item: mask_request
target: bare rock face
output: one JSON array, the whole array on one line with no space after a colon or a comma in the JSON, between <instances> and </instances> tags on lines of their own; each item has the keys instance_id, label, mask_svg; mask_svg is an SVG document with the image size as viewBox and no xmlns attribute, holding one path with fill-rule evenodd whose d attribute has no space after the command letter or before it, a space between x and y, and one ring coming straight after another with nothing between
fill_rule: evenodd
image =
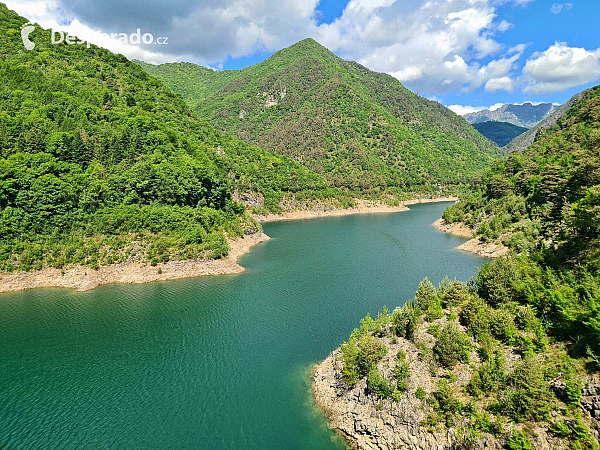
<instances>
[{"instance_id":1,"label":"bare rock face","mask_svg":"<svg viewBox=\"0 0 600 450\"><path fill-rule=\"evenodd\" d=\"M337 349L315 368L312 388L317 402L327 415L330 427L345 436L354 447L360 450L387 450L406 449L410 450L491 449L506 449L506 433L513 429L522 429L524 424L510 424L504 429L505 435L496 437L488 433L481 432L477 442L468 442L464 440L469 425L468 418L457 414L453 428L438 425L432 427L424 423L432 411L430 404L425 400L416 397L418 387L428 396L435 391L438 383L446 371L438 366L434 372L429 352L435 343L435 339L426 330L429 325L443 326L449 320L446 316L431 323L425 323L415 332L414 343L402 338L383 336L378 337L388 350L386 356L377 364L377 368L388 380L392 375L395 356L401 349L410 365L410 374L407 380L408 388L398 399L382 398L368 389L366 377L361 378L354 386L347 385L342 378L343 362L341 350ZM594 420L600 412L600 384L596 377L589 377L584 384L581 408L588 416L587 422L593 438L598 439L598 420ZM551 432L550 422L535 423L528 422L531 443L535 449L549 449L568 448L569 442ZM456 378L453 384L456 394L460 396L464 386L468 383L479 360L475 350L470 353L470 363L457 365L452 371ZM559 380L552 387L556 390L564 387ZM460 399L465 403L469 401L466 397ZM553 413L553 420L560 418Z\"/></svg>"},{"instance_id":2,"label":"bare rock face","mask_svg":"<svg viewBox=\"0 0 600 450\"><path fill-rule=\"evenodd\" d=\"M584 411L590 416L596 419L600 419L600 383L597 379L593 377L589 377L583 389L583 396L581 400L581 406Z\"/></svg>"},{"instance_id":3,"label":"bare rock face","mask_svg":"<svg viewBox=\"0 0 600 450\"><path fill-rule=\"evenodd\" d=\"M366 381L364 379L351 388L347 387L341 380L342 363L338 359L338 350L321 363L315 371L313 387L318 402L328 415L331 427L339 430L359 449L376 449L380 450L405 449L450 449L452 440L450 434L443 432L433 432L419 424L427 416L423 401L416 398L413 393L406 393L400 402L389 399L381 399L367 393Z\"/></svg>"},{"instance_id":4,"label":"bare rock face","mask_svg":"<svg viewBox=\"0 0 600 450\"><path fill-rule=\"evenodd\" d=\"M264 206L264 197L262 194L249 192L243 193L239 193L235 192L234 195L235 200L239 201L249 207L255 208L259 208Z\"/></svg>"}]
</instances>

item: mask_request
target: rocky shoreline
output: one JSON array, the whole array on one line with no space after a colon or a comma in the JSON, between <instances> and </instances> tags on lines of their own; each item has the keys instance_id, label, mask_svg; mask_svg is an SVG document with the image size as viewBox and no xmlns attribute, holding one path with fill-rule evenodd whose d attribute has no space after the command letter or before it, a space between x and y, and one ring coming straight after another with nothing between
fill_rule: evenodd
<instances>
[{"instance_id":1,"label":"rocky shoreline","mask_svg":"<svg viewBox=\"0 0 600 450\"><path fill-rule=\"evenodd\" d=\"M509 248L501 244L497 244L492 242L484 242L477 238L473 237L474 230L465 224L463 223L448 223L443 219L441 218L432 224L438 230L463 237L467 237L471 239L457 247L457 249L465 251L484 257L496 258L508 254Z\"/></svg>"},{"instance_id":2,"label":"rocky shoreline","mask_svg":"<svg viewBox=\"0 0 600 450\"><path fill-rule=\"evenodd\" d=\"M446 450L462 448L482 449L486 448L499 449L506 448L506 438L482 431L477 442L465 447L465 432L469 426L463 417L457 416L455 425L450 428L428 425L427 420L433 408L428 401L441 379L447 378L450 372L440 368L436 369L437 375L432 373L431 360L427 355L436 342L426 330L431 326L442 326L448 322L448 315L430 323L423 323L415 334L414 342L401 338L386 336L379 338L388 349L387 354L377 365L378 370L389 379L393 378L394 357L399 351L404 352L410 365L410 374L407 381L407 390L402 394L400 399L382 398L368 388L366 378L362 378L352 387L343 382L343 357L340 348L331 353L326 359L316 366L313 373L312 388L316 403L326 414L330 428L341 433L353 448L360 450L395 450L399 449L418 450ZM588 376L583 385L580 410L594 437L598 439L600 411L600 382L595 376ZM529 422L533 449L567 448L568 443L551 432L543 423ZM479 364L480 359L475 351L470 352L471 363L460 363L452 372L455 379L454 388L458 393L469 382L474 370L474 364ZM516 364L521 357L508 350L509 366ZM553 388L565 390L558 380ZM417 393L420 388L424 394L419 399ZM513 424L513 429L521 429L522 425Z\"/></svg>"},{"instance_id":3,"label":"rocky shoreline","mask_svg":"<svg viewBox=\"0 0 600 450\"><path fill-rule=\"evenodd\" d=\"M331 207L329 208L325 205L320 205L312 209L304 210L291 211L278 214L260 215L253 215L254 219L262 223L267 222L308 219L324 217L331 217L361 214L388 213L407 211L409 210L408 206L421 203L432 203L450 201L457 201L458 197L441 197L437 198L433 198L415 199L403 201L399 206L392 206L363 200L357 201L357 206L352 208L343 209L339 209Z\"/></svg>"},{"instance_id":4,"label":"rocky shoreline","mask_svg":"<svg viewBox=\"0 0 600 450\"><path fill-rule=\"evenodd\" d=\"M330 427L344 435L352 447L361 450L385 450L406 449L413 450L432 449L443 450L451 447L452 438L449 432L434 431L420 425L427 415L427 411L422 400L418 399L413 392L405 395L400 403L390 399L380 399L375 395L368 393L365 379L358 382L356 386L348 387L342 381L342 366L340 350L337 349L315 368L312 387L316 402L326 413ZM425 374L429 369L425 363L411 358L411 369ZM434 390L431 385L428 390Z\"/></svg>"},{"instance_id":5,"label":"rocky shoreline","mask_svg":"<svg viewBox=\"0 0 600 450\"><path fill-rule=\"evenodd\" d=\"M46 268L37 271L0 274L0 293L11 292L47 287L68 288L84 291L90 290L102 285L115 283L130 284L138 284L210 275L223 275L243 272L244 268L237 263L237 259L255 245L270 239L265 233L260 232L229 241L230 251L227 257L220 259L207 259L171 261L153 266L139 262L129 261L114 265L102 266L97 270L84 266L72 266L64 269ZM321 209L301 210L263 216L253 216L259 222L268 222L363 214L400 212L409 210L408 205L449 201L457 201L456 196L407 200L398 206L391 206L359 200L357 207L345 209L328 209L321 204Z\"/></svg>"},{"instance_id":6,"label":"rocky shoreline","mask_svg":"<svg viewBox=\"0 0 600 450\"><path fill-rule=\"evenodd\" d=\"M154 266L137 262L129 262L101 267L97 270L83 266L75 266L63 269L47 268L41 270L29 272L18 272L0 275L0 292L12 292L45 287L70 288L80 291L85 291L93 289L101 285L117 283L128 284L137 284L160 281L164 281L210 275L222 275L239 273L246 270L236 262L242 254L248 253L251 247L271 239L261 231L238 239L228 241L230 249L228 256L221 259L207 259L176 261L171 261Z\"/></svg>"}]
</instances>

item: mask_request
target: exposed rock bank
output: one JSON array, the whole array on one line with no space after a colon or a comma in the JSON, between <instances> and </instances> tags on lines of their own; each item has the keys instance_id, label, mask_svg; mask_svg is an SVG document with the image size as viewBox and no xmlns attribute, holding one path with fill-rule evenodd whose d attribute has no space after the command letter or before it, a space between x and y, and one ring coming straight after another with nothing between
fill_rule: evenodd
<instances>
[{"instance_id":1,"label":"exposed rock bank","mask_svg":"<svg viewBox=\"0 0 600 450\"><path fill-rule=\"evenodd\" d=\"M8 292L47 287L73 288L79 291L85 291L93 289L101 285L114 283L133 284L180 279L208 275L216 275L233 274L243 272L244 268L237 263L238 258L243 254L248 253L251 247L270 238L266 234L259 232L234 240L229 240L230 251L227 257L220 259L207 259L176 261L170 261L166 263L160 263L155 266L138 262L129 262L101 267L97 270L83 266L75 266L63 269L47 268L38 271L26 272L18 272L0 275L0 292Z\"/></svg>"},{"instance_id":2,"label":"exposed rock bank","mask_svg":"<svg viewBox=\"0 0 600 450\"><path fill-rule=\"evenodd\" d=\"M315 368L312 387L316 402L327 414L329 426L346 437L351 445L360 450L444 450L468 448L475 449L506 449L506 437L481 432L477 442L466 443L465 438L469 422L459 415L455 416L455 424L451 429L439 425L433 426L424 423L432 411L432 407L427 400L417 398L416 392L419 387L429 399L439 382L449 372L439 367L432 371L431 358L424 349L432 349L436 340L426 331L430 325L444 325L448 320L448 315L431 323L426 322L416 331L414 343L403 338L379 337L388 349L387 354L376 366L387 379L393 378L394 357L400 349L406 354L406 359L410 364L410 374L407 385L407 391L402 394L400 399L382 398L368 388L366 378L361 378L355 386L349 386L342 381L343 357L339 347ZM580 409L592 435L598 440L600 410L600 385L596 377L590 376L585 381ZM529 422L525 425L506 423L506 429L528 428L533 449L544 449L569 448L567 442L550 431L549 423ZM469 364L461 363L452 370L455 377L454 389L459 397L462 389L470 380L475 367L481 362L475 351L471 351ZM522 359L514 350L504 350L508 358L508 369ZM554 383L554 390L565 391L565 384L558 379ZM552 412L553 420L557 418L557 414ZM460 398L466 403L468 398Z\"/></svg>"},{"instance_id":3,"label":"exposed rock bank","mask_svg":"<svg viewBox=\"0 0 600 450\"><path fill-rule=\"evenodd\" d=\"M490 242L484 242L477 238L473 238L474 230L470 227L463 223L447 223L442 217L432 224L438 230L448 233L471 238L470 240L457 247L457 249L473 253L479 256L495 258L508 254L509 248L501 244Z\"/></svg>"},{"instance_id":4,"label":"exposed rock bank","mask_svg":"<svg viewBox=\"0 0 600 450\"><path fill-rule=\"evenodd\" d=\"M356 386L350 388L344 384L341 378L342 368L341 355L338 349L316 367L313 383L313 390L317 402L327 414L330 427L340 431L356 449L383 450L408 449L412 450L431 449L440 450L450 448L452 438L447 431L431 431L420 424L428 415L423 401L416 398L413 387L412 392L404 395L400 403L390 399L380 399L375 395L367 393L366 379L359 381ZM415 373L428 373L429 369L425 363L408 355L411 365L411 370ZM429 385L428 390L433 390L433 385ZM396 353L389 351L390 356Z\"/></svg>"},{"instance_id":5,"label":"exposed rock bank","mask_svg":"<svg viewBox=\"0 0 600 450\"><path fill-rule=\"evenodd\" d=\"M339 209L332 206L321 204L316 205L310 209L303 210L287 211L279 214L259 215L254 215L253 218L260 222L266 222L290 220L297 220L324 217L344 216L358 214L389 213L394 212L409 211L408 206L413 204L452 201L457 201L457 197L441 197L428 199L430 198L407 200L402 202L397 206L391 206L379 203L362 200L356 200L357 206L345 209Z\"/></svg>"}]
</instances>

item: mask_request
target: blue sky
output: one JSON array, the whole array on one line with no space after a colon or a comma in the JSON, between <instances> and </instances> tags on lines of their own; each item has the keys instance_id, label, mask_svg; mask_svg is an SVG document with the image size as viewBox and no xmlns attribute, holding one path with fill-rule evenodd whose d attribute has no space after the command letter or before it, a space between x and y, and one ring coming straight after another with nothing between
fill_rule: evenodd
<instances>
[{"instance_id":1,"label":"blue sky","mask_svg":"<svg viewBox=\"0 0 600 450\"><path fill-rule=\"evenodd\" d=\"M313 38L343 58L357 61L373 70L393 75L413 91L463 112L502 103L540 102L544 101L562 103L575 93L600 81L600 38L597 30L600 17L600 0L570 0L566 2L535 0L280 0L146 0L135 1L105 0L98 2L83 0L8 0L6 5L46 28L62 29L95 42L99 33L131 32L139 28L156 36L169 36L169 46L124 45L117 43L103 44L113 51L150 62L190 61L217 69L238 69L264 60L276 51L307 37Z\"/></svg>"}]
</instances>

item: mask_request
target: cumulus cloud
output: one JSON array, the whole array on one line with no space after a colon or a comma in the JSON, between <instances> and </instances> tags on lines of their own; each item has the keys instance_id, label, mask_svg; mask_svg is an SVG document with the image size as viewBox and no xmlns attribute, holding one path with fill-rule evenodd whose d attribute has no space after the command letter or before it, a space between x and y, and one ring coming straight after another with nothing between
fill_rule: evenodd
<instances>
[{"instance_id":1,"label":"cumulus cloud","mask_svg":"<svg viewBox=\"0 0 600 450\"><path fill-rule=\"evenodd\" d=\"M557 42L545 51L534 53L527 61L523 71L524 92L535 94L547 94L554 93L597 80L600 76L600 49L592 50L576 47L568 47L566 43Z\"/></svg>"},{"instance_id":2,"label":"cumulus cloud","mask_svg":"<svg viewBox=\"0 0 600 450\"><path fill-rule=\"evenodd\" d=\"M331 24L318 28L318 40L348 59L353 59L374 70L390 73L414 91L437 95L458 89L470 91L484 85L490 79L508 76L513 64L521 55L522 48L512 52L516 57L503 57L482 65L478 60L501 53L503 47L494 37L495 33L508 30L513 25L503 20L498 22L492 1L458 0L435 0L414 2L384 1L374 4L365 0L350 0L342 16Z\"/></svg>"},{"instance_id":3,"label":"cumulus cloud","mask_svg":"<svg viewBox=\"0 0 600 450\"><path fill-rule=\"evenodd\" d=\"M568 10L572 8L572 3L554 3L551 7L551 12L554 14L559 14L564 10Z\"/></svg>"},{"instance_id":4,"label":"cumulus cloud","mask_svg":"<svg viewBox=\"0 0 600 450\"><path fill-rule=\"evenodd\" d=\"M167 46L141 45L130 48L108 47L129 56L154 62L188 60L201 64L218 66L228 59L250 55L258 51L273 51L292 44L306 37L312 37L345 58L355 60L373 70L389 73L406 83L409 88L428 95L439 95L456 89L467 88L472 83L483 87L490 79L511 76L507 71L498 73L494 66L504 64L508 54L484 65L479 60L502 55L503 47L494 36L509 29L513 25L496 16L497 0L350 0L340 17L329 24L319 24L318 0L170 0L146 0L142 3L117 0L91 2L87 0L7 0L10 7L46 26L58 26L72 33L85 31L94 36L95 31L132 33L138 28L157 36L168 36ZM503 0L499 3L526 4L524 0Z\"/></svg>"},{"instance_id":5,"label":"cumulus cloud","mask_svg":"<svg viewBox=\"0 0 600 450\"><path fill-rule=\"evenodd\" d=\"M475 112L486 110L494 111L500 108L506 104L504 103L497 103L488 107L484 106L459 105L457 104L446 106L451 110L457 114L463 116Z\"/></svg>"},{"instance_id":6,"label":"cumulus cloud","mask_svg":"<svg viewBox=\"0 0 600 450\"><path fill-rule=\"evenodd\" d=\"M494 92L500 90L509 91L509 92L513 90L513 80L507 76L502 76L504 77L492 78L487 81L485 85L485 90L489 92Z\"/></svg>"},{"instance_id":7,"label":"cumulus cloud","mask_svg":"<svg viewBox=\"0 0 600 450\"><path fill-rule=\"evenodd\" d=\"M466 105L460 105L454 104L456 105L449 105L448 108L455 113L459 115L463 116L467 114L487 109L486 107L480 106L482 107L477 107Z\"/></svg>"}]
</instances>

